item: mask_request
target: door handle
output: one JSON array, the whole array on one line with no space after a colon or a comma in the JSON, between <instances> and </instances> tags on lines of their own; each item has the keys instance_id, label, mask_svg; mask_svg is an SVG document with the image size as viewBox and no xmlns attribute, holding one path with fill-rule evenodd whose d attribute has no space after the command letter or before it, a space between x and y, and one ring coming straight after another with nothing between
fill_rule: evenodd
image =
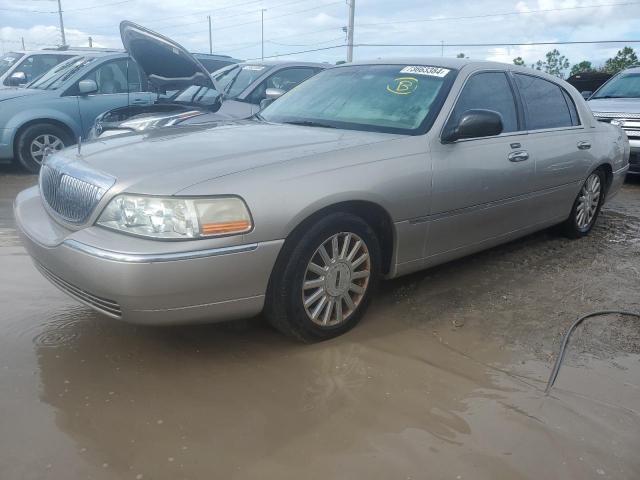
<instances>
[{"instance_id":1,"label":"door handle","mask_svg":"<svg viewBox=\"0 0 640 480\"><path fill-rule=\"evenodd\" d=\"M591 148L591 144L589 142L585 141L580 141L582 142L578 142L577 147L578 149L583 150L587 150Z\"/></svg>"},{"instance_id":2,"label":"door handle","mask_svg":"<svg viewBox=\"0 0 640 480\"><path fill-rule=\"evenodd\" d=\"M134 104L144 104L149 103L144 99L133 99L131 103Z\"/></svg>"},{"instance_id":3,"label":"door handle","mask_svg":"<svg viewBox=\"0 0 640 480\"><path fill-rule=\"evenodd\" d=\"M512 162L520 162L525 161L529 159L529 155L528 152L524 151L515 151L517 152L513 152L508 155L508 159Z\"/></svg>"}]
</instances>

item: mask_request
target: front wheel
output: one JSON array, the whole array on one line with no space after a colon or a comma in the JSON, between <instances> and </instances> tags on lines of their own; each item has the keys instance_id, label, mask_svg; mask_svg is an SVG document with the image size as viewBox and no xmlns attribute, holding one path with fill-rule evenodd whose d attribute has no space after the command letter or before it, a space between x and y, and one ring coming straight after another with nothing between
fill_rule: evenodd
<instances>
[{"instance_id":1,"label":"front wheel","mask_svg":"<svg viewBox=\"0 0 640 480\"><path fill-rule=\"evenodd\" d=\"M321 219L301 236L294 239L295 245L286 245L271 280L265 312L271 324L284 333L306 342L322 340L338 336L353 328L359 321L367 307L378 281L380 269L380 249L378 240L372 228L359 217L346 213L333 213Z\"/></svg>"},{"instance_id":2,"label":"front wheel","mask_svg":"<svg viewBox=\"0 0 640 480\"><path fill-rule=\"evenodd\" d=\"M29 126L21 132L18 138L16 155L19 162L25 169L32 173L37 173L47 155L54 152L62 149L72 144L71 138L66 131L56 125L45 123L40 123Z\"/></svg>"},{"instance_id":3,"label":"front wheel","mask_svg":"<svg viewBox=\"0 0 640 480\"><path fill-rule=\"evenodd\" d=\"M596 221L605 198L605 193L604 189L605 181L605 174L600 168L591 173L583 185L575 201L570 215L563 225L565 234L571 238L580 238L589 234L593 227Z\"/></svg>"}]
</instances>

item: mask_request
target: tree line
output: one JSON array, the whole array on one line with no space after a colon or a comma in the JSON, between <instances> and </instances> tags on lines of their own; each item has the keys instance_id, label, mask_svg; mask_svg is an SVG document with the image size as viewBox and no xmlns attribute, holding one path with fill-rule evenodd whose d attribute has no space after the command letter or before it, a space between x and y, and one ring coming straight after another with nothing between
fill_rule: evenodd
<instances>
[{"instance_id":1,"label":"tree line","mask_svg":"<svg viewBox=\"0 0 640 480\"><path fill-rule=\"evenodd\" d=\"M564 75L568 69L570 76L587 72L601 72L613 75L633 65L638 64L638 58L633 48L626 46L623 49L619 50L615 56L606 60L603 65L596 67L589 60L583 60L572 65L567 57L561 54L558 49L554 49L546 53L544 61L540 60L530 65L531 68L564 78ZM525 66L527 64L520 56L512 60L515 65Z\"/></svg>"},{"instance_id":2,"label":"tree line","mask_svg":"<svg viewBox=\"0 0 640 480\"><path fill-rule=\"evenodd\" d=\"M530 64L531 68L564 78L565 73L569 70L569 76L587 72L602 72L614 75L620 71L639 63L638 58L633 48L626 46L623 49L619 50L615 56L606 60L603 65L596 67L590 61L584 60L572 65L567 57L561 54L558 49L554 49L546 53L545 60L539 60L534 63ZM513 64L521 66L526 66L525 60L520 56L513 59ZM456 58L469 58L463 53L459 53Z\"/></svg>"}]
</instances>

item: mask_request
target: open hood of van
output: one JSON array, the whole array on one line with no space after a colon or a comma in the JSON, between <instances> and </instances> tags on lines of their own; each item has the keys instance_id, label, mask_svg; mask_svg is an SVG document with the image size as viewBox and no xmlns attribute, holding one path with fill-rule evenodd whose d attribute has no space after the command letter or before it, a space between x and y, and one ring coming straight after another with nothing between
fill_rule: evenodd
<instances>
[{"instance_id":1,"label":"open hood of van","mask_svg":"<svg viewBox=\"0 0 640 480\"><path fill-rule=\"evenodd\" d=\"M183 47L174 41L146 28L129 21L121 21L120 26L121 38L125 49L145 73L152 84L161 89L172 90L182 89L191 85L203 86L215 89L215 85L208 71L194 56Z\"/></svg>"}]
</instances>

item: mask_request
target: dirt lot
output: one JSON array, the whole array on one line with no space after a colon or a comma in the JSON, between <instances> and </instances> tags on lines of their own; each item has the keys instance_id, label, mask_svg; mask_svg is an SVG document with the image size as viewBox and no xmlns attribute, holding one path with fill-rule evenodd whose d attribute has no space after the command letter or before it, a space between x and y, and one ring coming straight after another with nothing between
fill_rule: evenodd
<instances>
[{"instance_id":1,"label":"dirt lot","mask_svg":"<svg viewBox=\"0 0 640 480\"><path fill-rule=\"evenodd\" d=\"M142 328L105 319L60 293L37 273L15 235L11 204L16 193L36 180L4 167L0 172L0 479L299 479L536 479L640 479L640 321L608 317L591 320L577 330L552 395L546 398L542 392L563 332L579 314L610 307L640 311L640 182L628 182L619 196L606 207L591 237L578 241L569 241L549 231L425 272L385 283L361 326L342 338L309 347L293 343L266 327L261 319L212 326L161 328Z\"/></svg>"}]
</instances>

